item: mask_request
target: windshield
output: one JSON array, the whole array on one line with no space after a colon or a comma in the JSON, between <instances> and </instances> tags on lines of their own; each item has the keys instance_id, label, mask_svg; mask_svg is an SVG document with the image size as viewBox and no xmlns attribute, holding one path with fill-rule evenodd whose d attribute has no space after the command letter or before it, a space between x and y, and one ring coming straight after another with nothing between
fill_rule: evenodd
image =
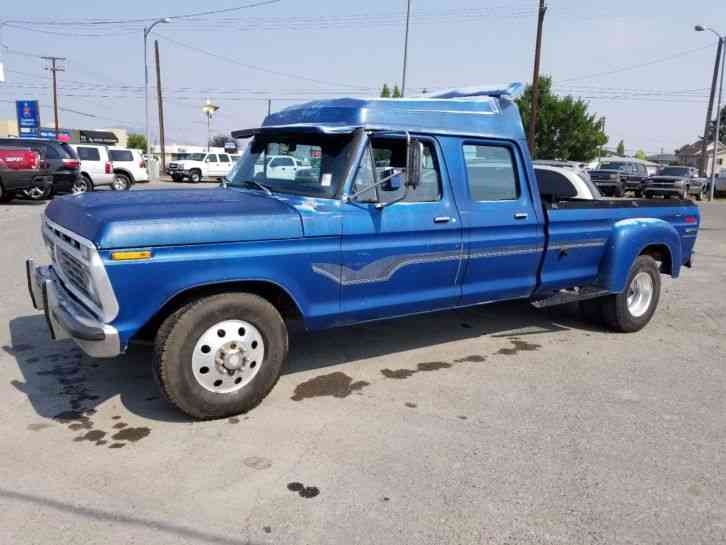
<instances>
[{"instance_id":1,"label":"windshield","mask_svg":"<svg viewBox=\"0 0 726 545\"><path fill-rule=\"evenodd\" d=\"M689 169L682 167L666 167L661 171L660 176L689 176Z\"/></svg>"},{"instance_id":2,"label":"windshield","mask_svg":"<svg viewBox=\"0 0 726 545\"><path fill-rule=\"evenodd\" d=\"M614 162L610 163L603 163L599 166L601 170L608 170L625 171L629 170L629 165L626 163L617 163Z\"/></svg>"},{"instance_id":3,"label":"windshield","mask_svg":"<svg viewBox=\"0 0 726 545\"><path fill-rule=\"evenodd\" d=\"M337 194L345 176L350 159L352 135L338 135L334 136L311 134L257 135L227 177L228 187L254 187L255 182L266 187L273 192L289 193L313 197L334 198Z\"/></svg>"},{"instance_id":4,"label":"windshield","mask_svg":"<svg viewBox=\"0 0 726 545\"><path fill-rule=\"evenodd\" d=\"M191 153L187 158L188 160L195 161L202 161L205 159L206 155L205 153Z\"/></svg>"}]
</instances>

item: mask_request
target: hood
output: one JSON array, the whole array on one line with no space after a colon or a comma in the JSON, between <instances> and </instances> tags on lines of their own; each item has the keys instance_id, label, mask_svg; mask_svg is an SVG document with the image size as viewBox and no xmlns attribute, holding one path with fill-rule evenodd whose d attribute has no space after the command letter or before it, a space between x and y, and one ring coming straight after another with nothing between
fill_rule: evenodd
<instances>
[{"instance_id":1,"label":"hood","mask_svg":"<svg viewBox=\"0 0 726 545\"><path fill-rule=\"evenodd\" d=\"M216 188L193 190L153 190L118 192L97 192L56 198L47 206L46 213L48 219L95 243L99 249L142 247L286 239L303 237L301 217L294 208L279 200L261 194L233 189Z\"/></svg>"}]
</instances>

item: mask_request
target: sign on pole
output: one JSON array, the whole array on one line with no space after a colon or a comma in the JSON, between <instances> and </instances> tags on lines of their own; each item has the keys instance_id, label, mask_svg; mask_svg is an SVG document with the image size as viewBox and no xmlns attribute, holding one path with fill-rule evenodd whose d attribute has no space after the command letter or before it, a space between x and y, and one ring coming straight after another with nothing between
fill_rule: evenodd
<instances>
[{"instance_id":1,"label":"sign on pole","mask_svg":"<svg viewBox=\"0 0 726 545\"><path fill-rule=\"evenodd\" d=\"M17 119L19 135L21 137L36 137L40 136L40 123L39 106L37 100L21 100L16 102Z\"/></svg>"}]
</instances>

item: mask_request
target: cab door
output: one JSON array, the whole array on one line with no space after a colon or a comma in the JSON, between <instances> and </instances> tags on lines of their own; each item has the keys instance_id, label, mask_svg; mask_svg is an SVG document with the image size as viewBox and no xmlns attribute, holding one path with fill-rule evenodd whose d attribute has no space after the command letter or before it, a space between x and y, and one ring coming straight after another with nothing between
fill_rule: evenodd
<instances>
[{"instance_id":1,"label":"cab door","mask_svg":"<svg viewBox=\"0 0 726 545\"><path fill-rule=\"evenodd\" d=\"M452 307L458 303L460 290L457 280L462 254L462 234L461 223L438 147L434 140L424 140L424 164L422 181L415 191L406 192L402 176L374 188L375 181L405 164L406 139L376 139L364 152L350 193L359 195L343 205L342 264L336 277L342 288L342 310L346 323L364 321Z\"/></svg>"},{"instance_id":2,"label":"cab door","mask_svg":"<svg viewBox=\"0 0 726 545\"><path fill-rule=\"evenodd\" d=\"M528 297L537 286L537 276L545 245L542 211L535 209L532 192L527 182L527 172L519 149L515 142L478 139L463 139L453 138L446 141L446 157L451 159L453 184L456 189L463 225L465 262L463 267L461 305L469 305L492 301Z\"/></svg>"},{"instance_id":3,"label":"cab door","mask_svg":"<svg viewBox=\"0 0 726 545\"><path fill-rule=\"evenodd\" d=\"M216 154L207 154L204 162L205 169L204 167L206 177L215 177L219 175L218 173L219 171L218 158Z\"/></svg>"}]
</instances>

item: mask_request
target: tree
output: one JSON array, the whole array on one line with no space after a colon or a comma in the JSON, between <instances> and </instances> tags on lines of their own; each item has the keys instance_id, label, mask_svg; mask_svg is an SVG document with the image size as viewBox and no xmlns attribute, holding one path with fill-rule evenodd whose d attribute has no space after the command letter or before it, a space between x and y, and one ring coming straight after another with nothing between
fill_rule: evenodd
<instances>
[{"instance_id":1,"label":"tree","mask_svg":"<svg viewBox=\"0 0 726 545\"><path fill-rule=\"evenodd\" d=\"M620 140L616 149L616 152L618 156L623 157L625 156L625 148L624 141Z\"/></svg>"},{"instance_id":2,"label":"tree","mask_svg":"<svg viewBox=\"0 0 726 545\"><path fill-rule=\"evenodd\" d=\"M647 160L647 156L644 150L640 149L635 153L634 157L640 160Z\"/></svg>"},{"instance_id":3,"label":"tree","mask_svg":"<svg viewBox=\"0 0 726 545\"><path fill-rule=\"evenodd\" d=\"M386 83L384 83L380 96L382 98L389 98L391 97L391 93L390 89Z\"/></svg>"},{"instance_id":4,"label":"tree","mask_svg":"<svg viewBox=\"0 0 726 545\"><path fill-rule=\"evenodd\" d=\"M136 149L141 150L145 152L147 148L147 142L146 138L143 134L133 133L129 133L127 139L127 147L130 149Z\"/></svg>"},{"instance_id":5,"label":"tree","mask_svg":"<svg viewBox=\"0 0 726 545\"><path fill-rule=\"evenodd\" d=\"M400 88L399 89L398 85L394 85L393 93L392 94L392 98L401 98L402 96Z\"/></svg>"},{"instance_id":6,"label":"tree","mask_svg":"<svg viewBox=\"0 0 726 545\"><path fill-rule=\"evenodd\" d=\"M608 139L604 131L605 118L588 112L588 103L581 99L575 99L571 96L559 97L552 92L552 78L543 75L540 79L540 92L537 128L535 139L535 150L530 150L535 157L546 159L590 161L598 157L599 148L607 143ZM522 96L517 101L526 135L531 114L531 86L528 86Z\"/></svg>"}]
</instances>

